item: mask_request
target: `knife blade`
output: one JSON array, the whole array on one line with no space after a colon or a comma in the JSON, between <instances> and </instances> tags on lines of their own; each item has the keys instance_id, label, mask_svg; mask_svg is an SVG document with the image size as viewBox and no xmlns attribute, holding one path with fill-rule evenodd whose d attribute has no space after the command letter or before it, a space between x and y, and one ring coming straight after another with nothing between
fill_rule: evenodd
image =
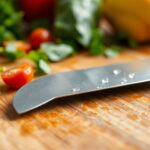
<instances>
[{"instance_id":1,"label":"knife blade","mask_svg":"<svg viewBox=\"0 0 150 150\"><path fill-rule=\"evenodd\" d=\"M13 101L13 105L17 113L20 114L25 113L41 106L53 100L64 97L92 92L109 89L132 85L141 83L148 82L150 81L150 59L145 59L143 60L139 60L132 62L124 63L120 64L116 64L108 66L92 68L87 69L68 72L60 73L58 74L45 76L33 81L30 83L26 85L18 91L14 97Z\"/></svg>"}]
</instances>

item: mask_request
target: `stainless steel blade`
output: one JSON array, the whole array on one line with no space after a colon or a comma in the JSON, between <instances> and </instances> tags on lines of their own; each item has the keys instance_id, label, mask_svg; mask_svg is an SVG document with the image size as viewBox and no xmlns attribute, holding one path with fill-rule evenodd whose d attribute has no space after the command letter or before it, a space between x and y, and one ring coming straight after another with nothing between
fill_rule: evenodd
<instances>
[{"instance_id":1,"label":"stainless steel blade","mask_svg":"<svg viewBox=\"0 0 150 150\"><path fill-rule=\"evenodd\" d=\"M120 87L130 85L146 82L150 81L150 59L146 59L142 60L138 60L138 61L121 64L117 64L109 66L100 67L83 70L68 72L43 77L34 81L20 89L15 96L13 101L13 105L15 109L19 114L27 112L45 104L57 98L65 97L73 95L81 94L86 93L103 90Z\"/></svg>"}]
</instances>

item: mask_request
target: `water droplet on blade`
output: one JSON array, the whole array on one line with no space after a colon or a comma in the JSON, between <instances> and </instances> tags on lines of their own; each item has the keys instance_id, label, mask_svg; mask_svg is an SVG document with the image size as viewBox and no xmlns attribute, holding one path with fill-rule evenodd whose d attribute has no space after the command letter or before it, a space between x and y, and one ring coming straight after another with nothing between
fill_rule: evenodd
<instances>
[{"instance_id":1,"label":"water droplet on blade","mask_svg":"<svg viewBox=\"0 0 150 150\"><path fill-rule=\"evenodd\" d=\"M109 83L109 78L105 78L107 79L102 79L102 81L101 81L103 85Z\"/></svg>"},{"instance_id":2,"label":"water droplet on blade","mask_svg":"<svg viewBox=\"0 0 150 150\"><path fill-rule=\"evenodd\" d=\"M114 76L115 75L119 75L121 72L121 70L116 69L114 70L113 71Z\"/></svg>"},{"instance_id":3,"label":"water droplet on blade","mask_svg":"<svg viewBox=\"0 0 150 150\"><path fill-rule=\"evenodd\" d=\"M101 89L102 87L101 86L97 86L97 89Z\"/></svg>"},{"instance_id":4,"label":"water droplet on blade","mask_svg":"<svg viewBox=\"0 0 150 150\"><path fill-rule=\"evenodd\" d=\"M132 73L127 76L131 79L133 79L135 77L135 73Z\"/></svg>"},{"instance_id":5,"label":"water droplet on blade","mask_svg":"<svg viewBox=\"0 0 150 150\"><path fill-rule=\"evenodd\" d=\"M80 90L80 88L73 88L72 91L74 93L81 91Z\"/></svg>"},{"instance_id":6,"label":"water droplet on blade","mask_svg":"<svg viewBox=\"0 0 150 150\"><path fill-rule=\"evenodd\" d=\"M122 78L122 80L121 84L123 84L127 83L127 79L126 78Z\"/></svg>"}]
</instances>

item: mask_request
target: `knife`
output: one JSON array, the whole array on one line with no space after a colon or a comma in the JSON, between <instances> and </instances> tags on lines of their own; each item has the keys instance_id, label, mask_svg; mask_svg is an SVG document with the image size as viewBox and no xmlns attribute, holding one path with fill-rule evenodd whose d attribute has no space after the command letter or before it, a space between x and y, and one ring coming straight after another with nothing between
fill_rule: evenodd
<instances>
[{"instance_id":1,"label":"knife","mask_svg":"<svg viewBox=\"0 0 150 150\"><path fill-rule=\"evenodd\" d=\"M119 64L110 65L110 66L99 67L81 70L61 73L60 74L50 75L43 77L40 78L26 85L18 91L14 97L13 101L13 105L17 113L20 114L25 113L41 106L53 100L64 97L87 93L98 91L115 88L137 84L141 83L148 82L150 81L150 59L144 59L140 60L137 60L137 61Z\"/></svg>"}]
</instances>

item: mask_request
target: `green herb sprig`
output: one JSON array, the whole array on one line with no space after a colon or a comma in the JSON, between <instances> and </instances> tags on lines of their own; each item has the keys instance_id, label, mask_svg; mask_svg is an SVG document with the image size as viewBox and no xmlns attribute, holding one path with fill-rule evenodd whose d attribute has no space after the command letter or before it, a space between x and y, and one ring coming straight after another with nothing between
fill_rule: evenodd
<instances>
[{"instance_id":1,"label":"green herb sprig","mask_svg":"<svg viewBox=\"0 0 150 150\"><path fill-rule=\"evenodd\" d=\"M21 31L22 20L23 14L20 10L19 12L15 7L15 3L14 5L15 1L13 0L0 0L0 12L1 10L0 15L1 13L0 18L0 43L5 40L10 40L21 37L21 36L23 33L23 31Z\"/></svg>"}]
</instances>

